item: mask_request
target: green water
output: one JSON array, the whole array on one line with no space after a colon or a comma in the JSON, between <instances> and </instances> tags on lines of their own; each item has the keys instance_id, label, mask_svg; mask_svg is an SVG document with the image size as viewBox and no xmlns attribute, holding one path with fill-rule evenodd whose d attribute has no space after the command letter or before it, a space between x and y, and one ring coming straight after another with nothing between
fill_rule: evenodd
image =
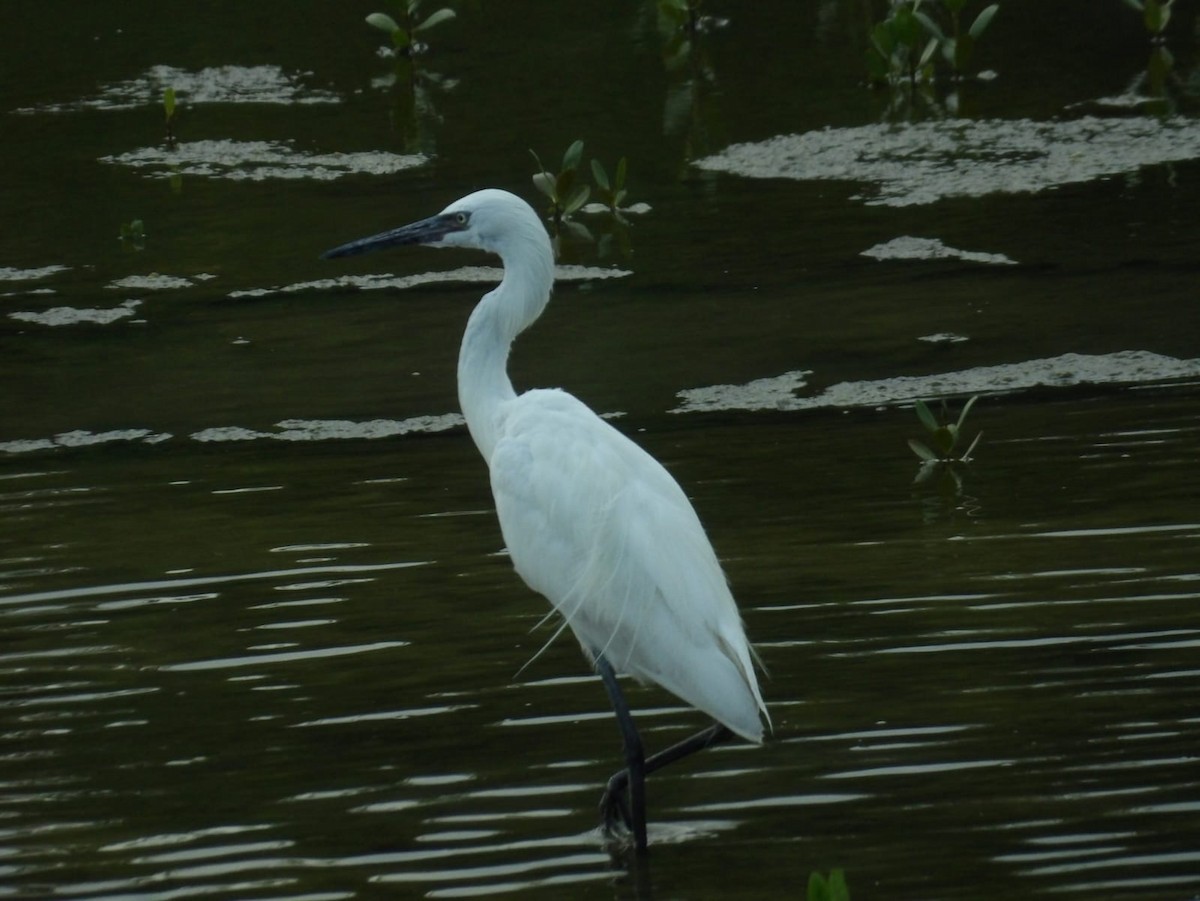
<instances>
[{"instance_id":1,"label":"green water","mask_svg":"<svg viewBox=\"0 0 1200 901\"><path fill-rule=\"evenodd\" d=\"M737 142L880 123L891 98L861 85L866 3L720 5L730 24L704 37L691 69L667 71L651 4L514 2L459 5L459 18L432 31L414 112L398 101L361 6L262 3L230 7L5 3L0 21L18 49L0 62L0 193L9 225L0 246L0 320L0 897L43 898L802 898L810 871L844 867L854 899L1189 899L1200 893L1198 376L1196 159L1185 156L1029 191L990 190L907 207L872 204L874 182L719 175L692 164ZM763 748L729 744L654 776L649 784L650 856L639 866L604 845L596 802L621 753L602 687L565 636L518 674L553 633L503 554L482 460L453 419L456 340L482 284L451 282L370 291L312 281L373 273L422 274L492 261L420 248L346 263L318 261L321 249L429 214L470 189L499 185L533 200L531 147L550 163L577 137L609 167L629 157L631 200L650 204L611 244L568 243L562 260L590 269L562 282L546 315L517 346L511 367L518 386L562 385L614 420L677 475L706 523L764 661L774 735ZM1005 2L977 57L997 78L962 87L961 112L977 120L1052 122L1083 115L1156 123L1160 108L1099 103L1129 93L1151 52L1135 16L1123 4ZM211 103L181 93L180 142L282 142L289 150L256 175L218 155L172 182L112 157L162 146L153 66L220 83ZM902 379L939 379L957 410L963 393L982 393L965 430L985 433L960 485L919 486L907 439L923 437ZM1170 29L1172 126L1186 137L1195 109L1196 13L1180 8ZM748 385L800 371L803 386L766 410L736 404L690 413L680 391ZM660 748L704 724L667 694L629 686L647 745ZM903 235L1015 261L877 260L862 252ZM418 165L324 180L311 157L350 152L424 156ZM139 217L147 229L144 250L121 246L120 225ZM154 274L188 280L178 287L119 281ZM212 74L222 66L248 67L237 87Z\"/></svg>"}]
</instances>

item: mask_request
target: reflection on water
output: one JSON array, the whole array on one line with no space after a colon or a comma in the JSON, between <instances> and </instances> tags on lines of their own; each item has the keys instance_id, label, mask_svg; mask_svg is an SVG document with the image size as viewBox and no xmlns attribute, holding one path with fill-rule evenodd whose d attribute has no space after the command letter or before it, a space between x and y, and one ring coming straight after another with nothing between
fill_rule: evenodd
<instances>
[{"instance_id":1,"label":"reflection on water","mask_svg":"<svg viewBox=\"0 0 1200 901\"><path fill-rule=\"evenodd\" d=\"M875 186L860 198L872 205L904 206L935 203L948 198L981 196L999 193L1033 193L1128 172L1154 164L1192 159L1200 153L1200 124L1187 118L1083 118L1045 122L1016 119L995 120L950 118L918 123L863 125L844 129L826 128L798 135L776 136L760 143L734 145L696 163L700 168L755 178L850 181Z\"/></svg>"},{"instance_id":2,"label":"reflection on water","mask_svg":"<svg viewBox=\"0 0 1200 901\"><path fill-rule=\"evenodd\" d=\"M428 160L420 154L397 154L381 151L309 153L298 150L288 143L276 141L199 140L179 143L171 147L153 146L101 158L100 162L127 167L163 178L183 175L206 178L220 178L238 181L260 181L274 179L327 181L354 175L390 175L425 164Z\"/></svg>"},{"instance_id":3,"label":"reflection on water","mask_svg":"<svg viewBox=\"0 0 1200 901\"><path fill-rule=\"evenodd\" d=\"M955 259L990 265L1015 265L1017 261L1011 259L1005 255L962 250L948 246L938 239L903 236L873 246L861 252L861 255L880 260L922 260Z\"/></svg>"},{"instance_id":4,"label":"reflection on water","mask_svg":"<svg viewBox=\"0 0 1200 901\"><path fill-rule=\"evenodd\" d=\"M331 92L304 87L300 78L273 65L246 66L226 65L191 71L165 65L154 65L138 77L102 86L95 95L72 101L19 109L14 112L22 114L71 113L87 110L112 111L155 107L166 89L172 87L186 105L236 103L302 105L339 103L341 98Z\"/></svg>"},{"instance_id":5,"label":"reflection on water","mask_svg":"<svg viewBox=\"0 0 1200 901\"><path fill-rule=\"evenodd\" d=\"M76 456L12 476L0 501L22 536L9 531L2 550L0 746L5 879L16 894L68 897L355 897L375 887L433 897L651 894L661 871L680 894L701 896L723 867L786 847L799 881L818 866L845 865L853 885L884 881L902 894L933 878L938 897L987 898L1048 891L1079 897L1183 896L1200 888L1194 849L1200 719L1186 701L1198 677L1197 570L1189 400L1172 413L1130 409L1119 430L1105 414L1089 441L1046 440L1029 456L1021 443L996 443L965 474L986 511L966 521L923 522L908 492L908 462L862 483L849 447L874 445L907 411L833 432L801 421L813 458L831 461L825 472L720 475L791 435L793 423L703 426L646 439L697 491L765 659L776 735L764 748L726 745L651 780L650 869L633 884L598 832L595 802L620 755L602 691L567 640L552 646L523 681L513 676L545 639L526 631L543 611L508 571L491 516L475 515L483 486L465 435L394 441L389 453L363 456L352 442L276 449L273 491L228 494L250 457L197 458L152 447L114 457ZM647 688L633 693L648 744L659 748L696 727L696 714ZM1040 502L1061 481L1128 486L1111 497L1076 490L1065 507ZM1019 407L988 411L988 433L1009 434L1025 412ZM673 863L685 846L705 847L698 871L685 876ZM1112 454L1121 442L1142 442L1152 459ZM1129 512L1152 496L1155 520L1135 524ZM753 889L770 896L784 887L764 878ZM177 476L204 468L205 486Z\"/></svg>"},{"instance_id":6,"label":"reflection on water","mask_svg":"<svg viewBox=\"0 0 1200 901\"><path fill-rule=\"evenodd\" d=\"M736 410L794 410L884 405L932 397L984 394L1006 394L1038 387L1072 388L1080 385L1129 384L1200 377L1200 359L1181 360L1143 351L1124 351L1102 355L1065 354L1056 357L920 376L903 376L852 383L839 383L814 396L796 396L796 392L805 387L812 371L789 372L777 377L757 379L744 385L719 385L678 391L682 404L670 412L679 413Z\"/></svg>"}]
</instances>

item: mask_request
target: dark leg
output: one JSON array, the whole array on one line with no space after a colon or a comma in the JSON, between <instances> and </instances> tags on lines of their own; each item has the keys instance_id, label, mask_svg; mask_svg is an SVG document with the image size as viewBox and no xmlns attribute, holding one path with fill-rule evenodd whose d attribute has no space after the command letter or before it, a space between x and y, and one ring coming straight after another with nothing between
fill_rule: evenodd
<instances>
[{"instance_id":1,"label":"dark leg","mask_svg":"<svg viewBox=\"0 0 1200 901\"><path fill-rule=\"evenodd\" d=\"M611 666L602 653L595 657L595 666L602 679L617 717L623 740L627 766L611 776L601 800L601 808L607 833L614 833L619 819L633 834L637 851L646 850L645 777L653 772L694 753L733 738L733 733L722 724L716 723L698 733L647 758L627 704Z\"/></svg>"},{"instance_id":2,"label":"dark leg","mask_svg":"<svg viewBox=\"0 0 1200 901\"><path fill-rule=\"evenodd\" d=\"M733 733L726 727L718 723L713 725L690 737L652 756L644 761L642 769L642 778L657 770L705 748L725 741L733 737ZM604 813L607 830L612 832L618 814L627 826L632 828L628 810L625 805L624 797L625 789L630 777L628 770L620 770L611 777L601 801L601 808Z\"/></svg>"},{"instance_id":3,"label":"dark leg","mask_svg":"<svg viewBox=\"0 0 1200 901\"><path fill-rule=\"evenodd\" d=\"M616 793L611 779L602 801L606 830L612 832L618 814L633 833L636 849L640 852L647 848L644 786L646 767L642 743L612 667L601 653L595 656L595 667L602 679L615 712L622 736L627 767L619 774L623 777ZM628 802L623 790L628 785Z\"/></svg>"}]
</instances>

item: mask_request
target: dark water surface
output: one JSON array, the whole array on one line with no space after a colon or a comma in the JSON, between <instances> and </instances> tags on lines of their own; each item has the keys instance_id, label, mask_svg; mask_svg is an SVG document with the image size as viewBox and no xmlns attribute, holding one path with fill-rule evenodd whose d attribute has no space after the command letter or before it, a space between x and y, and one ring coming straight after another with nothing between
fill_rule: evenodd
<instances>
[{"instance_id":1,"label":"dark water surface","mask_svg":"<svg viewBox=\"0 0 1200 901\"><path fill-rule=\"evenodd\" d=\"M552 3L460 4L458 19L432 31L416 95L396 89L364 18L374 4L4 4L0 24L21 50L0 62L0 193L9 225L0 252L0 897L337 899L357 897L802 898L810 871L844 867L854 899L1200 899L1200 321L1196 315L1200 150L1195 151L1196 12L1178 9L1167 38L1175 65L1164 96L1149 96L1146 35L1122 3L1006 1L977 57L998 76L908 113L861 83L867 3L708 4L730 24L704 37L689 66L668 69L651 3ZM615 420L678 476L708 526L770 675L762 682L776 729L766 746L725 745L651 779L649 864L631 869L599 836L595 803L620 751L603 690L567 637L522 670L554 632L504 556L482 461L454 416L456 340L483 283L428 275L492 260L417 249L348 263L318 261L321 249L426 215L477 186L503 186L532 199L530 147L551 163L576 137L609 168L629 156L631 201L650 205L623 233L603 217L581 218L604 243L566 242L564 279L546 316L515 349L517 385L563 385ZM878 201L920 151L878 167L876 139L904 133L910 120L959 137L978 170L941 199L901 206ZM879 129L845 148L845 179L782 170L768 178L695 166L732 145L865 126ZM913 399L982 395L964 430L985 435L959 483L915 485ZM629 686L647 744L661 748L703 724L668 694ZM161 84L180 86L179 151L162 153ZM1001 125L1004 147L972 145L952 106L969 121ZM909 260L864 251L914 237L943 248ZM370 291L327 280L381 274L424 280ZM144 250L121 246L120 224L144 220ZM1104 122L1129 139L1104 144Z\"/></svg>"}]
</instances>

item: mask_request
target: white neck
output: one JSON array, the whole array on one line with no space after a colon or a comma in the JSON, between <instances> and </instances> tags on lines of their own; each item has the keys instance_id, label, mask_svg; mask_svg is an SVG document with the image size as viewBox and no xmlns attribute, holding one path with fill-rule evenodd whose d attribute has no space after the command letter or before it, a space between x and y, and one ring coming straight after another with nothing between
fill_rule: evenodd
<instances>
[{"instance_id":1,"label":"white neck","mask_svg":"<svg viewBox=\"0 0 1200 901\"><path fill-rule=\"evenodd\" d=\"M458 390L460 405L472 437L484 458L489 461L497 439L498 415L503 404L515 398L516 394L506 371L507 360L512 343L518 335L538 318L549 299L554 273L553 252L544 228L534 219L536 227L517 235L497 249L504 265L505 275L499 286L484 296L471 314L462 341L458 362Z\"/></svg>"}]
</instances>

